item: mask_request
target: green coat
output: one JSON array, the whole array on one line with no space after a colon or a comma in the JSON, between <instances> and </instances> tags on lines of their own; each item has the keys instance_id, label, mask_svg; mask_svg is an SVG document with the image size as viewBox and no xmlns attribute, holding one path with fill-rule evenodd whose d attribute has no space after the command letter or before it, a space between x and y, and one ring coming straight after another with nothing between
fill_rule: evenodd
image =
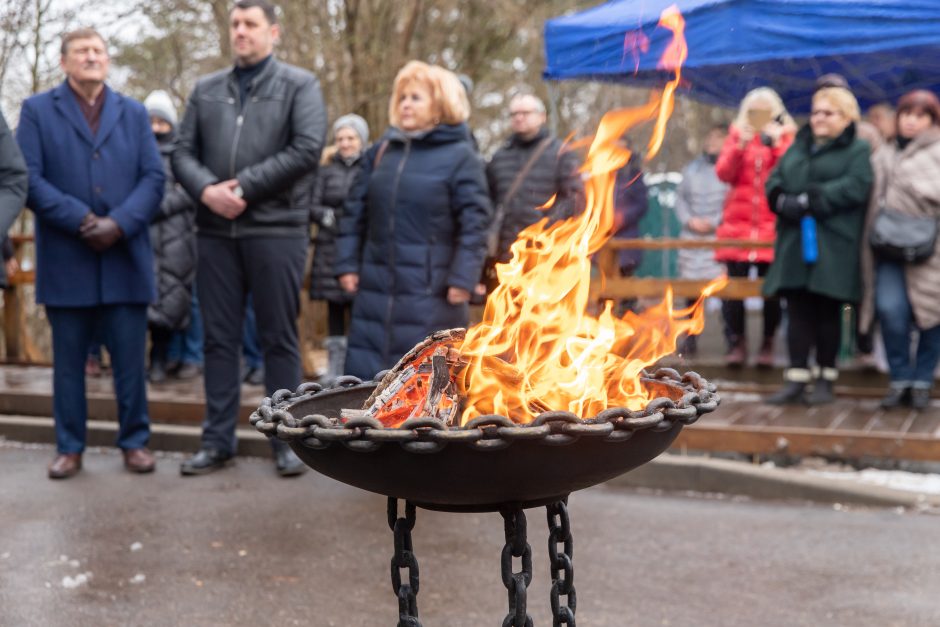
<instances>
[{"instance_id":1,"label":"green coat","mask_svg":"<svg viewBox=\"0 0 940 627\"><path fill-rule=\"evenodd\" d=\"M763 291L766 296L773 296L789 290L804 290L845 302L855 303L861 299L860 249L868 198L873 178L868 142L856 139L854 122L837 138L813 152L813 137L808 125L803 127L768 179L766 188L771 209L775 211L777 198L782 193L793 194L808 193L810 214L816 219L819 256L815 265L803 262L801 222L778 217L773 262L765 278Z\"/></svg>"}]
</instances>

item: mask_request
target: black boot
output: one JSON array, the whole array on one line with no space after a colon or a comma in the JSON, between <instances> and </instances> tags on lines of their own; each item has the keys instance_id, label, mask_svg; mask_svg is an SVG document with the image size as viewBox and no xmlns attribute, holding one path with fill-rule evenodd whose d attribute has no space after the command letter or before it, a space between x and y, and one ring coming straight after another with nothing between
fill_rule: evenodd
<instances>
[{"instance_id":1,"label":"black boot","mask_svg":"<svg viewBox=\"0 0 940 627\"><path fill-rule=\"evenodd\" d=\"M304 462L300 460L287 443L276 439L270 439L272 447L276 470L281 477L292 477L304 474L308 469Z\"/></svg>"},{"instance_id":2,"label":"black boot","mask_svg":"<svg viewBox=\"0 0 940 627\"><path fill-rule=\"evenodd\" d=\"M784 373L785 384L783 388L774 394L765 399L765 403L773 405L780 405L803 404L805 401L804 395L806 386L810 380L811 374L809 370L804 368L789 368Z\"/></svg>"},{"instance_id":3,"label":"black boot","mask_svg":"<svg viewBox=\"0 0 940 627\"><path fill-rule=\"evenodd\" d=\"M880 405L881 408L890 410L901 406L910 404L911 400L911 389L907 386L898 386L892 385L885 397L881 400Z\"/></svg>"},{"instance_id":4,"label":"black boot","mask_svg":"<svg viewBox=\"0 0 940 627\"><path fill-rule=\"evenodd\" d=\"M834 382L838 376L838 371L834 368L825 367L821 369L820 375L816 380L812 391L807 402L811 405L822 405L831 403L835 401L835 396L833 390Z\"/></svg>"},{"instance_id":5,"label":"black boot","mask_svg":"<svg viewBox=\"0 0 940 627\"><path fill-rule=\"evenodd\" d=\"M158 384L166 382L167 378L165 363L161 361L152 361L148 375L149 383Z\"/></svg>"},{"instance_id":6,"label":"black boot","mask_svg":"<svg viewBox=\"0 0 940 627\"><path fill-rule=\"evenodd\" d=\"M930 404L931 394L930 388L914 387L910 391L910 399L911 407L917 410L923 410L928 408Z\"/></svg>"}]
</instances>

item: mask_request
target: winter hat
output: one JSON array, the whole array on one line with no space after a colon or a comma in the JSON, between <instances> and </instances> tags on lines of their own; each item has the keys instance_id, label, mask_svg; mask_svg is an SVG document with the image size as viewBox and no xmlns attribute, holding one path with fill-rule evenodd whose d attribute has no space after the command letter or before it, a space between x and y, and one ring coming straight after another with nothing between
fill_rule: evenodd
<instances>
[{"instance_id":1,"label":"winter hat","mask_svg":"<svg viewBox=\"0 0 940 627\"><path fill-rule=\"evenodd\" d=\"M350 128L359 135L363 146L367 145L369 137L369 128L365 119L358 115L350 113L342 116L335 121L332 128L334 136L341 128Z\"/></svg>"},{"instance_id":2,"label":"winter hat","mask_svg":"<svg viewBox=\"0 0 940 627\"><path fill-rule=\"evenodd\" d=\"M148 95L144 102L144 105L150 116L159 118L169 123L175 128L177 125L177 113L172 101L168 93L162 90L155 90Z\"/></svg>"},{"instance_id":3,"label":"winter hat","mask_svg":"<svg viewBox=\"0 0 940 627\"><path fill-rule=\"evenodd\" d=\"M829 88L836 87L850 90L849 83L843 75L836 73L827 73L818 77L815 82L815 91L825 88Z\"/></svg>"}]
</instances>

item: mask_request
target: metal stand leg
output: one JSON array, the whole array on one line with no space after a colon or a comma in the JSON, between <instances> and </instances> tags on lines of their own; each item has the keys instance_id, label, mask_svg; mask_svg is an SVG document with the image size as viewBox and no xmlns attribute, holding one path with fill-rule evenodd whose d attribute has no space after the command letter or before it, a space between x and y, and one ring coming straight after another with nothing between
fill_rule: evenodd
<instances>
[{"instance_id":1,"label":"metal stand leg","mask_svg":"<svg viewBox=\"0 0 940 627\"><path fill-rule=\"evenodd\" d=\"M521 508L507 508L500 511L504 519L505 536L506 542L502 552L501 561L502 580L508 591L509 612L503 620L502 627L533 627L533 620L526 610L527 590L532 578L532 570L531 547L527 542L525 514ZM512 572L513 558L521 558L521 572Z\"/></svg>"},{"instance_id":2,"label":"metal stand leg","mask_svg":"<svg viewBox=\"0 0 940 627\"><path fill-rule=\"evenodd\" d=\"M573 540L570 529L566 500L561 500L546 506L549 533L548 550L551 566L552 586L550 596L554 627L558 627L564 624L575 627L575 615L577 600L573 579ZM563 605L560 596L567 596L567 605ZM560 543L563 548L562 552L558 551Z\"/></svg>"},{"instance_id":3,"label":"metal stand leg","mask_svg":"<svg viewBox=\"0 0 940 627\"><path fill-rule=\"evenodd\" d=\"M416 508L411 502L405 501L405 512L403 517L398 517L398 499L388 497L388 524L394 535L394 552L391 562L391 575L393 591L398 598L400 615L397 627L420 627L416 598L419 588L419 569L413 550L411 532L414 527L416 519ZM407 569L407 583L403 583L401 569Z\"/></svg>"}]
</instances>

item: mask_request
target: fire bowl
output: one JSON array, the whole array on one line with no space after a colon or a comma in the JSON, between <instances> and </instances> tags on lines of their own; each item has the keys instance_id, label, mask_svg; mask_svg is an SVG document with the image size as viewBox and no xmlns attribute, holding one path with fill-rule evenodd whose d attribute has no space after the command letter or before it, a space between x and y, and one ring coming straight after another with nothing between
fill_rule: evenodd
<instances>
[{"instance_id":1,"label":"fire bowl","mask_svg":"<svg viewBox=\"0 0 940 627\"><path fill-rule=\"evenodd\" d=\"M396 428L386 428L370 416L340 422L341 409L360 409L378 384L341 376L330 389L315 383L304 383L296 391L282 390L265 399L249 420L259 432L284 440L307 465L325 475L358 488L407 501L424 508L448 511L496 511L509 507L533 507L561 500L572 492L601 483L648 462L667 449L684 426L695 422L700 415L714 410L720 401L714 386L695 372L680 373L666 367L640 379L655 397L642 412L612 407L585 421L568 411L545 411L531 424L521 426L500 415L480 416L461 428L449 427L436 418L413 418Z\"/></svg>"}]
</instances>

